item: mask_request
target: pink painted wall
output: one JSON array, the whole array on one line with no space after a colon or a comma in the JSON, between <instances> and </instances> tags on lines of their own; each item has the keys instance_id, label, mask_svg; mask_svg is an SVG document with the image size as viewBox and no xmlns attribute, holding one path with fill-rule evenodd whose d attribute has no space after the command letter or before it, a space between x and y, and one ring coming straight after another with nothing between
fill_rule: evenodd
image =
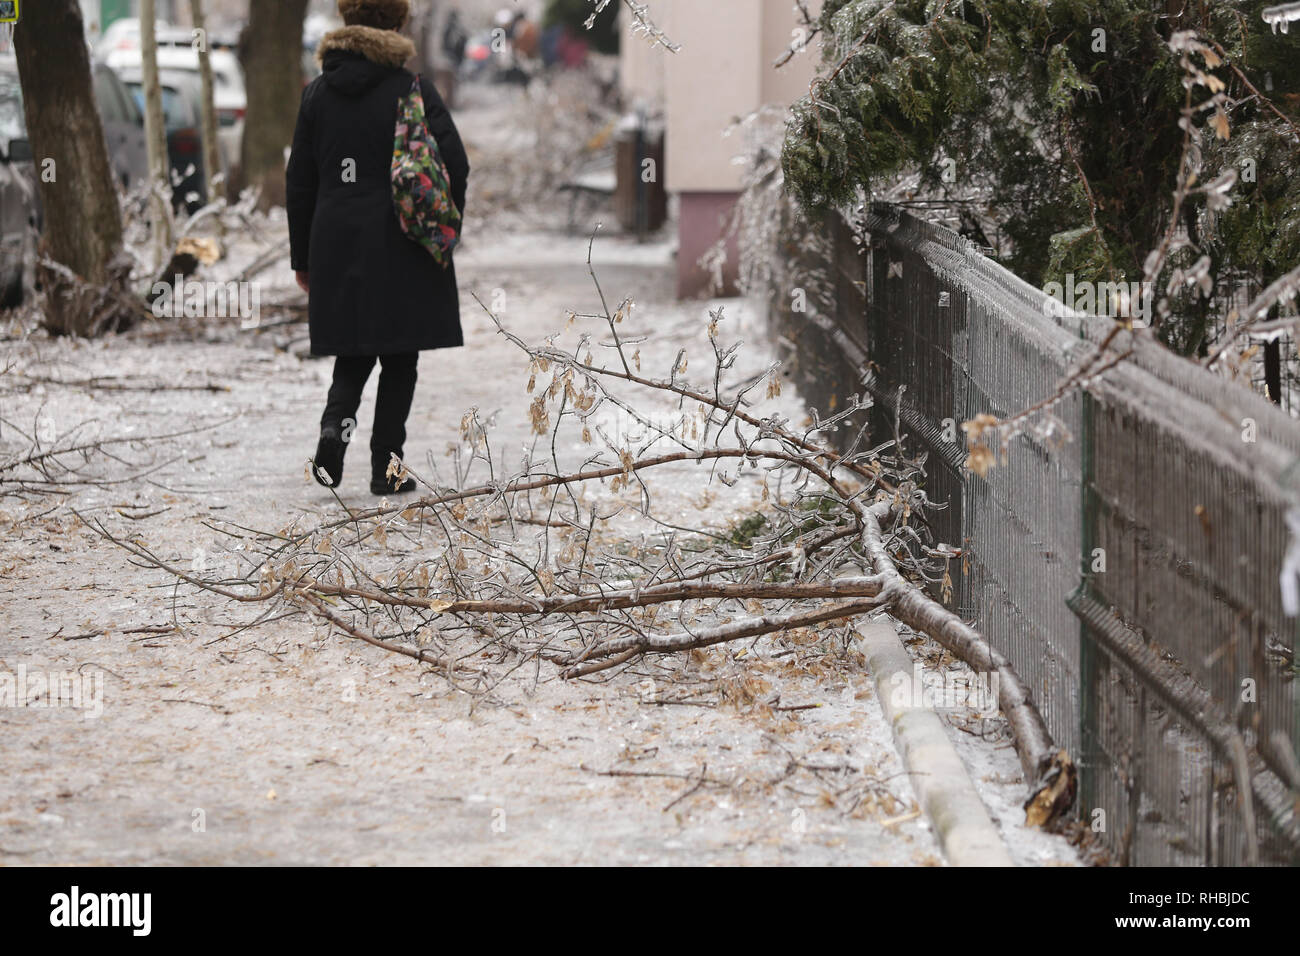
<instances>
[{"instance_id":1,"label":"pink painted wall","mask_svg":"<svg viewBox=\"0 0 1300 956\"><path fill-rule=\"evenodd\" d=\"M693 298L716 294L731 296L738 295L736 285L738 254L734 237L727 242L727 263L723 270L724 285L720 291L710 290L711 274L698 264L698 259L716 243L738 198L738 192L681 192L679 196L678 227L679 247L677 255L677 293L680 298Z\"/></svg>"}]
</instances>

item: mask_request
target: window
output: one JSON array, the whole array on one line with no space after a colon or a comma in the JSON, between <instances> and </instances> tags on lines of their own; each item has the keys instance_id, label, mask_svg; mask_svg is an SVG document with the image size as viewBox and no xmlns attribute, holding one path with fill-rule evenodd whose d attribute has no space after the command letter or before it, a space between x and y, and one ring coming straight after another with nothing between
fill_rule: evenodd
<instances>
[{"instance_id":1,"label":"window","mask_svg":"<svg viewBox=\"0 0 1300 956\"><path fill-rule=\"evenodd\" d=\"M168 131L196 126L194 115L185 97L177 90L171 87L163 86L162 91L163 109L165 126ZM127 85L138 109L143 113L144 109L144 97L142 83L128 81Z\"/></svg>"},{"instance_id":2,"label":"window","mask_svg":"<svg viewBox=\"0 0 1300 956\"><path fill-rule=\"evenodd\" d=\"M93 81L94 87L94 95L102 118L105 123L127 123L130 118L113 77L105 70L99 69L94 71Z\"/></svg>"}]
</instances>

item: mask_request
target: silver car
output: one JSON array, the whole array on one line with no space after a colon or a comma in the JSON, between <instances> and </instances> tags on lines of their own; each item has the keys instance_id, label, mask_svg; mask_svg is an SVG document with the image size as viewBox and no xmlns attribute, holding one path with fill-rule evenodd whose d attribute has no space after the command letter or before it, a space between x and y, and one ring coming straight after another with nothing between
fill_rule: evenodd
<instances>
[{"instance_id":1,"label":"silver car","mask_svg":"<svg viewBox=\"0 0 1300 956\"><path fill-rule=\"evenodd\" d=\"M35 244L40 222L32 149L28 140L16 73L0 70L0 307L10 307L21 303L31 278L28 271L34 261Z\"/></svg>"},{"instance_id":2,"label":"silver car","mask_svg":"<svg viewBox=\"0 0 1300 956\"><path fill-rule=\"evenodd\" d=\"M0 308L19 304L31 278L23 270L30 266L41 221L37 173L26 128L20 84L14 57L0 55ZM92 65L93 92L102 124L114 179L128 190L147 180L147 157L142 115L128 88L112 70L101 63Z\"/></svg>"}]
</instances>

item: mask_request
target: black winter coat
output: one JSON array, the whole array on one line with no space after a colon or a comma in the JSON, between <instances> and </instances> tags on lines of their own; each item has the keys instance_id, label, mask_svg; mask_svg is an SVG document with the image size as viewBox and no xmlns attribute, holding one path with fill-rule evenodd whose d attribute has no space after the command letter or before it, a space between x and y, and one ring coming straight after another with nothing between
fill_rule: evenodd
<instances>
[{"instance_id":1,"label":"black winter coat","mask_svg":"<svg viewBox=\"0 0 1300 956\"><path fill-rule=\"evenodd\" d=\"M304 89L286 179L292 269L309 272L309 307L311 352L318 355L368 356L459 346L463 344L454 263L444 268L401 231L393 206L390 176L398 101L409 93L414 77L401 66L414 51L410 41L395 32L350 25L325 36L319 49L324 73ZM469 166L461 140L449 113L435 88L426 79L421 85L429 128L437 141L450 176L453 199L463 215Z\"/></svg>"}]
</instances>

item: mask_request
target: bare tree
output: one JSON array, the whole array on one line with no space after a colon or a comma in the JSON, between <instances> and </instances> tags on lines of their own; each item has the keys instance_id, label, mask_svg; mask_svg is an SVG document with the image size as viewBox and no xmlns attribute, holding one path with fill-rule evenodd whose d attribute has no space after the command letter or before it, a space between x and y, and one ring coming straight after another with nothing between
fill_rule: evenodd
<instances>
[{"instance_id":1,"label":"bare tree","mask_svg":"<svg viewBox=\"0 0 1300 956\"><path fill-rule=\"evenodd\" d=\"M285 199L284 169L286 150L292 141L303 80L301 60L303 23L309 0L251 0L249 20L241 44L248 94L247 114L242 147L242 184L260 189L260 209L284 204Z\"/></svg>"},{"instance_id":2,"label":"bare tree","mask_svg":"<svg viewBox=\"0 0 1300 956\"><path fill-rule=\"evenodd\" d=\"M201 85L201 119L203 134L206 194L208 203L218 202L224 183L218 137L218 128L214 99L214 85L209 48L206 32L206 24L203 0L190 0L191 17L195 33L194 47L198 56ZM221 218L217 216L217 222L220 229Z\"/></svg>"},{"instance_id":3,"label":"bare tree","mask_svg":"<svg viewBox=\"0 0 1300 956\"><path fill-rule=\"evenodd\" d=\"M44 228L37 274L47 294L43 322L55 334L91 335L131 324L139 306L126 296L130 262L123 252L121 212L101 121L93 98L90 62L78 0L44 0L24 6L24 18L15 28L17 62L26 108L27 122L39 173L39 185L44 213Z\"/></svg>"},{"instance_id":4,"label":"bare tree","mask_svg":"<svg viewBox=\"0 0 1300 956\"><path fill-rule=\"evenodd\" d=\"M150 210L151 231L156 251L155 262L161 265L166 262L173 244L171 214L170 167L160 81L157 63L156 14L155 0L140 0L140 26L145 128L149 174Z\"/></svg>"}]
</instances>

